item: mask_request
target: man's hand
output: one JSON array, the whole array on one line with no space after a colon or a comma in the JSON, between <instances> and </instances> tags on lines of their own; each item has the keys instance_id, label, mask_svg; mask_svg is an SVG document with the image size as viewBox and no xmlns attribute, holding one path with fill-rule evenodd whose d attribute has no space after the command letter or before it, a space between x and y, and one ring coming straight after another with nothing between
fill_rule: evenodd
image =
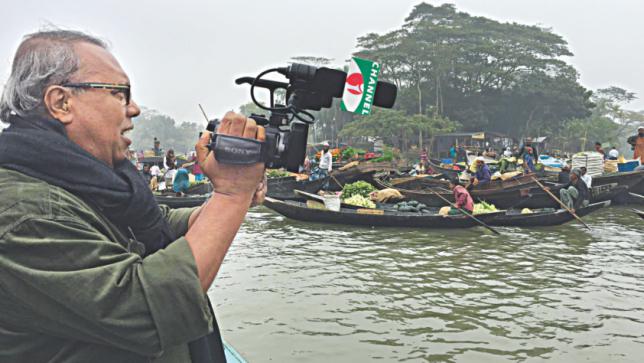
<instances>
[{"instance_id":1,"label":"man's hand","mask_svg":"<svg viewBox=\"0 0 644 363\"><path fill-rule=\"evenodd\" d=\"M210 142L210 132L204 132L195 147L197 156L197 160L205 175L212 181L215 192L228 195L237 196L250 196L256 192L264 174L264 167L263 163L257 163L253 165L235 165L219 163L214 156L214 152L209 150L207 147ZM229 112L223 118L217 131L218 134L255 139L261 141L265 141L265 129L261 126L257 126L254 120L247 118L242 115Z\"/></svg>"}]
</instances>

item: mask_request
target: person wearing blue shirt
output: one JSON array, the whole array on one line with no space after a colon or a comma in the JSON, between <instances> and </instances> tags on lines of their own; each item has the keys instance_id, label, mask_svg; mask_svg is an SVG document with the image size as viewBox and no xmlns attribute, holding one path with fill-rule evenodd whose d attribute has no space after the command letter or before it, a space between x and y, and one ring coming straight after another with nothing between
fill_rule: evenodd
<instances>
[{"instance_id":1,"label":"person wearing blue shirt","mask_svg":"<svg viewBox=\"0 0 644 363\"><path fill-rule=\"evenodd\" d=\"M489 167L486 165L483 157L476 157L476 163L477 167L475 177L473 184L476 186L482 186L490 183L491 179L491 173Z\"/></svg>"},{"instance_id":2,"label":"person wearing blue shirt","mask_svg":"<svg viewBox=\"0 0 644 363\"><path fill-rule=\"evenodd\" d=\"M534 173L536 170L534 163L533 150L531 147L526 147L526 151L523 156L524 168L525 173Z\"/></svg>"}]
</instances>

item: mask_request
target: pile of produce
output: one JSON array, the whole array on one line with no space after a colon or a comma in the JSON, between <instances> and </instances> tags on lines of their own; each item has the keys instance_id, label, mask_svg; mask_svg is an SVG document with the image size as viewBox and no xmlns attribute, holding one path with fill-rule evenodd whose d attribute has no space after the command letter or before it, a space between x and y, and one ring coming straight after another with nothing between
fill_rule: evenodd
<instances>
[{"instance_id":1,"label":"pile of produce","mask_svg":"<svg viewBox=\"0 0 644 363\"><path fill-rule=\"evenodd\" d=\"M353 183L347 184L344 187L342 191L341 198L343 200L347 199L355 195L359 195L367 199L368 199L370 193L376 190L370 183L363 181L358 181Z\"/></svg>"},{"instance_id":2,"label":"pile of produce","mask_svg":"<svg viewBox=\"0 0 644 363\"><path fill-rule=\"evenodd\" d=\"M357 181L357 182L346 184L343 189L340 197L344 203L348 204L362 207L367 208L374 208L377 206L369 198L370 193L376 190L372 185L367 182L363 181Z\"/></svg>"},{"instance_id":3,"label":"pile of produce","mask_svg":"<svg viewBox=\"0 0 644 363\"><path fill-rule=\"evenodd\" d=\"M266 173L268 179L270 179L286 177L290 176L290 173L286 171L278 169L268 169Z\"/></svg>"},{"instance_id":4,"label":"pile of produce","mask_svg":"<svg viewBox=\"0 0 644 363\"><path fill-rule=\"evenodd\" d=\"M372 208L370 209L376 208L376 206L374 202L373 202L369 199L359 194L355 194L348 198L343 200L344 203L348 204L365 208Z\"/></svg>"},{"instance_id":5,"label":"pile of produce","mask_svg":"<svg viewBox=\"0 0 644 363\"><path fill-rule=\"evenodd\" d=\"M394 157L394 155L393 151L389 148L385 148L382 154L382 156L375 158L370 159L371 162L384 162L393 161Z\"/></svg>"},{"instance_id":6,"label":"pile of produce","mask_svg":"<svg viewBox=\"0 0 644 363\"><path fill-rule=\"evenodd\" d=\"M482 214L496 212L497 208L492 204L487 203L484 201L479 202L481 203L475 203L474 206L473 210L473 214Z\"/></svg>"},{"instance_id":7,"label":"pile of produce","mask_svg":"<svg viewBox=\"0 0 644 363\"><path fill-rule=\"evenodd\" d=\"M358 157L365 154L365 150L360 149L358 148L348 147L343 150L342 150L341 154L342 160L350 160Z\"/></svg>"},{"instance_id":8,"label":"pile of produce","mask_svg":"<svg viewBox=\"0 0 644 363\"><path fill-rule=\"evenodd\" d=\"M403 212L429 213L430 212L426 205L417 201L413 200L409 200L411 201L405 201L395 204L394 208L398 211Z\"/></svg>"}]
</instances>

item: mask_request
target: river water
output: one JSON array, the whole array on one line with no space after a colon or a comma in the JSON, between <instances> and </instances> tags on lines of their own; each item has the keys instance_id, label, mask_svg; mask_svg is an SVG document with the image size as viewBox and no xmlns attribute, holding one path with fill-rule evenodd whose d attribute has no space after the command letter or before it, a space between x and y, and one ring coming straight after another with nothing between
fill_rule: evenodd
<instances>
[{"instance_id":1,"label":"river water","mask_svg":"<svg viewBox=\"0 0 644 363\"><path fill-rule=\"evenodd\" d=\"M542 362L644 362L644 221L622 206L604 209L584 218L593 230L587 231L578 223L532 229L500 228L503 236L495 236L481 227L457 230L378 229L306 223L289 220L262 206L250 212L209 294L215 305L223 336L250 362Z\"/></svg>"}]
</instances>

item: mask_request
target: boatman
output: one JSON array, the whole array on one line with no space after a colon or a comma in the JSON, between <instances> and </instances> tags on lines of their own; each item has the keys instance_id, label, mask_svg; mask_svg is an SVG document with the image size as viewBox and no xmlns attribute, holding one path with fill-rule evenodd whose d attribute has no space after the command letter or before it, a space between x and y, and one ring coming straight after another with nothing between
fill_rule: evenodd
<instances>
[{"instance_id":1,"label":"boatman","mask_svg":"<svg viewBox=\"0 0 644 363\"><path fill-rule=\"evenodd\" d=\"M330 150L330 146L328 142L324 142L323 145L323 149L320 158L320 162L319 166L320 170L327 173L327 177L331 172L332 170L333 158L332 154Z\"/></svg>"},{"instance_id":2,"label":"boatman","mask_svg":"<svg viewBox=\"0 0 644 363\"><path fill-rule=\"evenodd\" d=\"M131 140L125 134L134 127L132 120L141 110L131 96L130 79L103 41L80 32L53 30L27 35L18 48L0 100L0 119L11 125L0 134L0 346L0 362L225 362L223 345L207 293L253 200L260 202L265 192L263 163L248 165L219 164L208 149L210 134L205 131L196 146L197 159L216 190L203 206L192 209L170 209L158 206L144 179L125 157ZM253 120L231 112L225 115L217 133L263 141L266 133Z\"/></svg>"},{"instance_id":3,"label":"boatman","mask_svg":"<svg viewBox=\"0 0 644 363\"><path fill-rule=\"evenodd\" d=\"M570 182L563 186L560 192L560 199L566 206L574 212L576 210L589 204L590 196L590 192L585 182L581 178L582 171L578 168L574 168L570 173Z\"/></svg>"},{"instance_id":4,"label":"boatman","mask_svg":"<svg viewBox=\"0 0 644 363\"><path fill-rule=\"evenodd\" d=\"M489 167L486 165L484 157L480 156L475 159L476 161L476 170L475 177L472 184L475 186L483 186L490 183L491 179L491 173Z\"/></svg>"},{"instance_id":5,"label":"boatman","mask_svg":"<svg viewBox=\"0 0 644 363\"><path fill-rule=\"evenodd\" d=\"M453 192L455 202L454 204L456 208L451 207L448 213L450 215L457 215L462 213L458 208L465 210L472 215L474 203L472 198L470 194L466 188L462 186L458 178L451 178L449 182L449 187Z\"/></svg>"}]
</instances>

